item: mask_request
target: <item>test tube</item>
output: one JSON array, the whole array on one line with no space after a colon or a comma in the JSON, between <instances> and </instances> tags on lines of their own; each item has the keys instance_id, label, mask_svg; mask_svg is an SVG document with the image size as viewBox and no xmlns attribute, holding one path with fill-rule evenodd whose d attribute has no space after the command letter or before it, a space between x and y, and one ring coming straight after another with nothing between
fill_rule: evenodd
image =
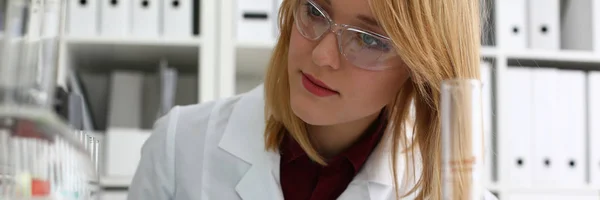
<instances>
[{"instance_id":1,"label":"test tube","mask_svg":"<svg viewBox=\"0 0 600 200\"><path fill-rule=\"evenodd\" d=\"M483 199L483 160L484 150L481 88L482 84L479 80L469 79L454 79L443 81L442 85L441 98L442 152L442 194L444 200L479 200Z\"/></svg>"}]
</instances>

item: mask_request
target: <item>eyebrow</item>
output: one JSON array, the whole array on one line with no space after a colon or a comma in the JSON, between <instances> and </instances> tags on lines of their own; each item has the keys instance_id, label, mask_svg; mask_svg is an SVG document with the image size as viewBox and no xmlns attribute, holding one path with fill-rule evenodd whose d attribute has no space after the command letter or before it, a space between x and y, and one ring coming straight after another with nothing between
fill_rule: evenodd
<instances>
[{"instance_id":1,"label":"eyebrow","mask_svg":"<svg viewBox=\"0 0 600 200\"><path fill-rule=\"evenodd\" d=\"M362 21L369 25L377 27L379 27L379 26L378 22L374 19L370 17L363 15L358 15L357 18Z\"/></svg>"}]
</instances>

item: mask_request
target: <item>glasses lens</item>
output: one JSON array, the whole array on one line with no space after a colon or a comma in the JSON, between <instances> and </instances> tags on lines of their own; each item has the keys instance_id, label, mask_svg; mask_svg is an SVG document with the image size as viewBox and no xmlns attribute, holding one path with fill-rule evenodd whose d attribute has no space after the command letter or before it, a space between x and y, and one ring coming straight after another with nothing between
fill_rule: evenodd
<instances>
[{"instance_id":1,"label":"glasses lens","mask_svg":"<svg viewBox=\"0 0 600 200\"><path fill-rule=\"evenodd\" d=\"M373 34L356 29L350 28L342 32L340 43L342 53L348 61L359 67L371 70L378 70L384 67L384 63L395 54L389 40Z\"/></svg>"},{"instance_id":2,"label":"glasses lens","mask_svg":"<svg viewBox=\"0 0 600 200\"><path fill-rule=\"evenodd\" d=\"M300 1L303 3L297 7L295 14L295 19L298 29L303 36L309 39L314 40L319 38L325 32L329 29L329 22L324 13L318 8L310 2L306 1Z\"/></svg>"}]
</instances>

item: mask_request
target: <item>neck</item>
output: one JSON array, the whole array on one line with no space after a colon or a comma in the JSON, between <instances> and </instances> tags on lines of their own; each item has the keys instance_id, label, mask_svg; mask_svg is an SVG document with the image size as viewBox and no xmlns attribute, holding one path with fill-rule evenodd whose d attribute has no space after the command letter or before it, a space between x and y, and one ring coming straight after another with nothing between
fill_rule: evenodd
<instances>
[{"instance_id":1,"label":"neck","mask_svg":"<svg viewBox=\"0 0 600 200\"><path fill-rule=\"evenodd\" d=\"M363 134L369 126L371 124L376 120L380 112L361 119L340 124L323 126L308 125L308 132L312 143L320 154L327 159L336 156L351 146L360 139Z\"/></svg>"}]
</instances>

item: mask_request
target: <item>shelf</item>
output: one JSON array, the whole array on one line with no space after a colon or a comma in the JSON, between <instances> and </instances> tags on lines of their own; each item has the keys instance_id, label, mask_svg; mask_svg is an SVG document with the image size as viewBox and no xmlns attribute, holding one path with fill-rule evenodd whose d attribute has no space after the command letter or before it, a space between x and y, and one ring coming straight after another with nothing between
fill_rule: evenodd
<instances>
[{"instance_id":1,"label":"shelf","mask_svg":"<svg viewBox=\"0 0 600 200\"><path fill-rule=\"evenodd\" d=\"M116 38L68 38L66 50L68 58L72 58L70 61L74 68L92 68L96 70L129 69L137 69L156 70L161 59L166 58L171 66L183 71L198 72L199 57L201 49L201 39L180 40L162 39L138 39Z\"/></svg>"},{"instance_id":2,"label":"shelf","mask_svg":"<svg viewBox=\"0 0 600 200\"><path fill-rule=\"evenodd\" d=\"M104 188L128 188L130 185L132 181L133 177L101 177L100 180L100 186Z\"/></svg>"},{"instance_id":3,"label":"shelf","mask_svg":"<svg viewBox=\"0 0 600 200\"><path fill-rule=\"evenodd\" d=\"M585 51L578 51L568 50L554 51L532 50L525 50L521 51L515 51L505 52L504 54L508 60L509 66L518 66L541 67L549 67L573 69L579 69L600 70L600 55Z\"/></svg>"},{"instance_id":4,"label":"shelf","mask_svg":"<svg viewBox=\"0 0 600 200\"><path fill-rule=\"evenodd\" d=\"M180 46L184 47L186 46L193 47L197 47L201 46L202 42L201 38L195 38L191 37L188 39L157 38L137 38L115 37L67 37L66 41L68 44L93 45L105 45L109 44L116 45L123 45L146 46Z\"/></svg>"},{"instance_id":5,"label":"shelf","mask_svg":"<svg viewBox=\"0 0 600 200\"><path fill-rule=\"evenodd\" d=\"M499 185L494 183L487 183L486 185L485 183L485 188L490 191L493 192L498 192L500 189Z\"/></svg>"},{"instance_id":6,"label":"shelf","mask_svg":"<svg viewBox=\"0 0 600 200\"><path fill-rule=\"evenodd\" d=\"M495 58L497 55L497 51L495 47L486 46L482 46L480 50L480 56L484 58Z\"/></svg>"},{"instance_id":7,"label":"shelf","mask_svg":"<svg viewBox=\"0 0 600 200\"><path fill-rule=\"evenodd\" d=\"M600 187L585 186L577 187L554 187L550 186L546 187L538 186L525 188L521 187L517 187L504 185L498 185L496 189L502 191L500 192L531 193L596 193L596 194L600 193ZM490 190L492 190L491 187Z\"/></svg>"},{"instance_id":8,"label":"shelf","mask_svg":"<svg viewBox=\"0 0 600 200\"><path fill-rule=\"evenodd\" d=\"M272 49L275 45L275 41L264 41L260 42L238 42L237 44L237 48L246 49Z\"/></svg>"}]
</instances>

